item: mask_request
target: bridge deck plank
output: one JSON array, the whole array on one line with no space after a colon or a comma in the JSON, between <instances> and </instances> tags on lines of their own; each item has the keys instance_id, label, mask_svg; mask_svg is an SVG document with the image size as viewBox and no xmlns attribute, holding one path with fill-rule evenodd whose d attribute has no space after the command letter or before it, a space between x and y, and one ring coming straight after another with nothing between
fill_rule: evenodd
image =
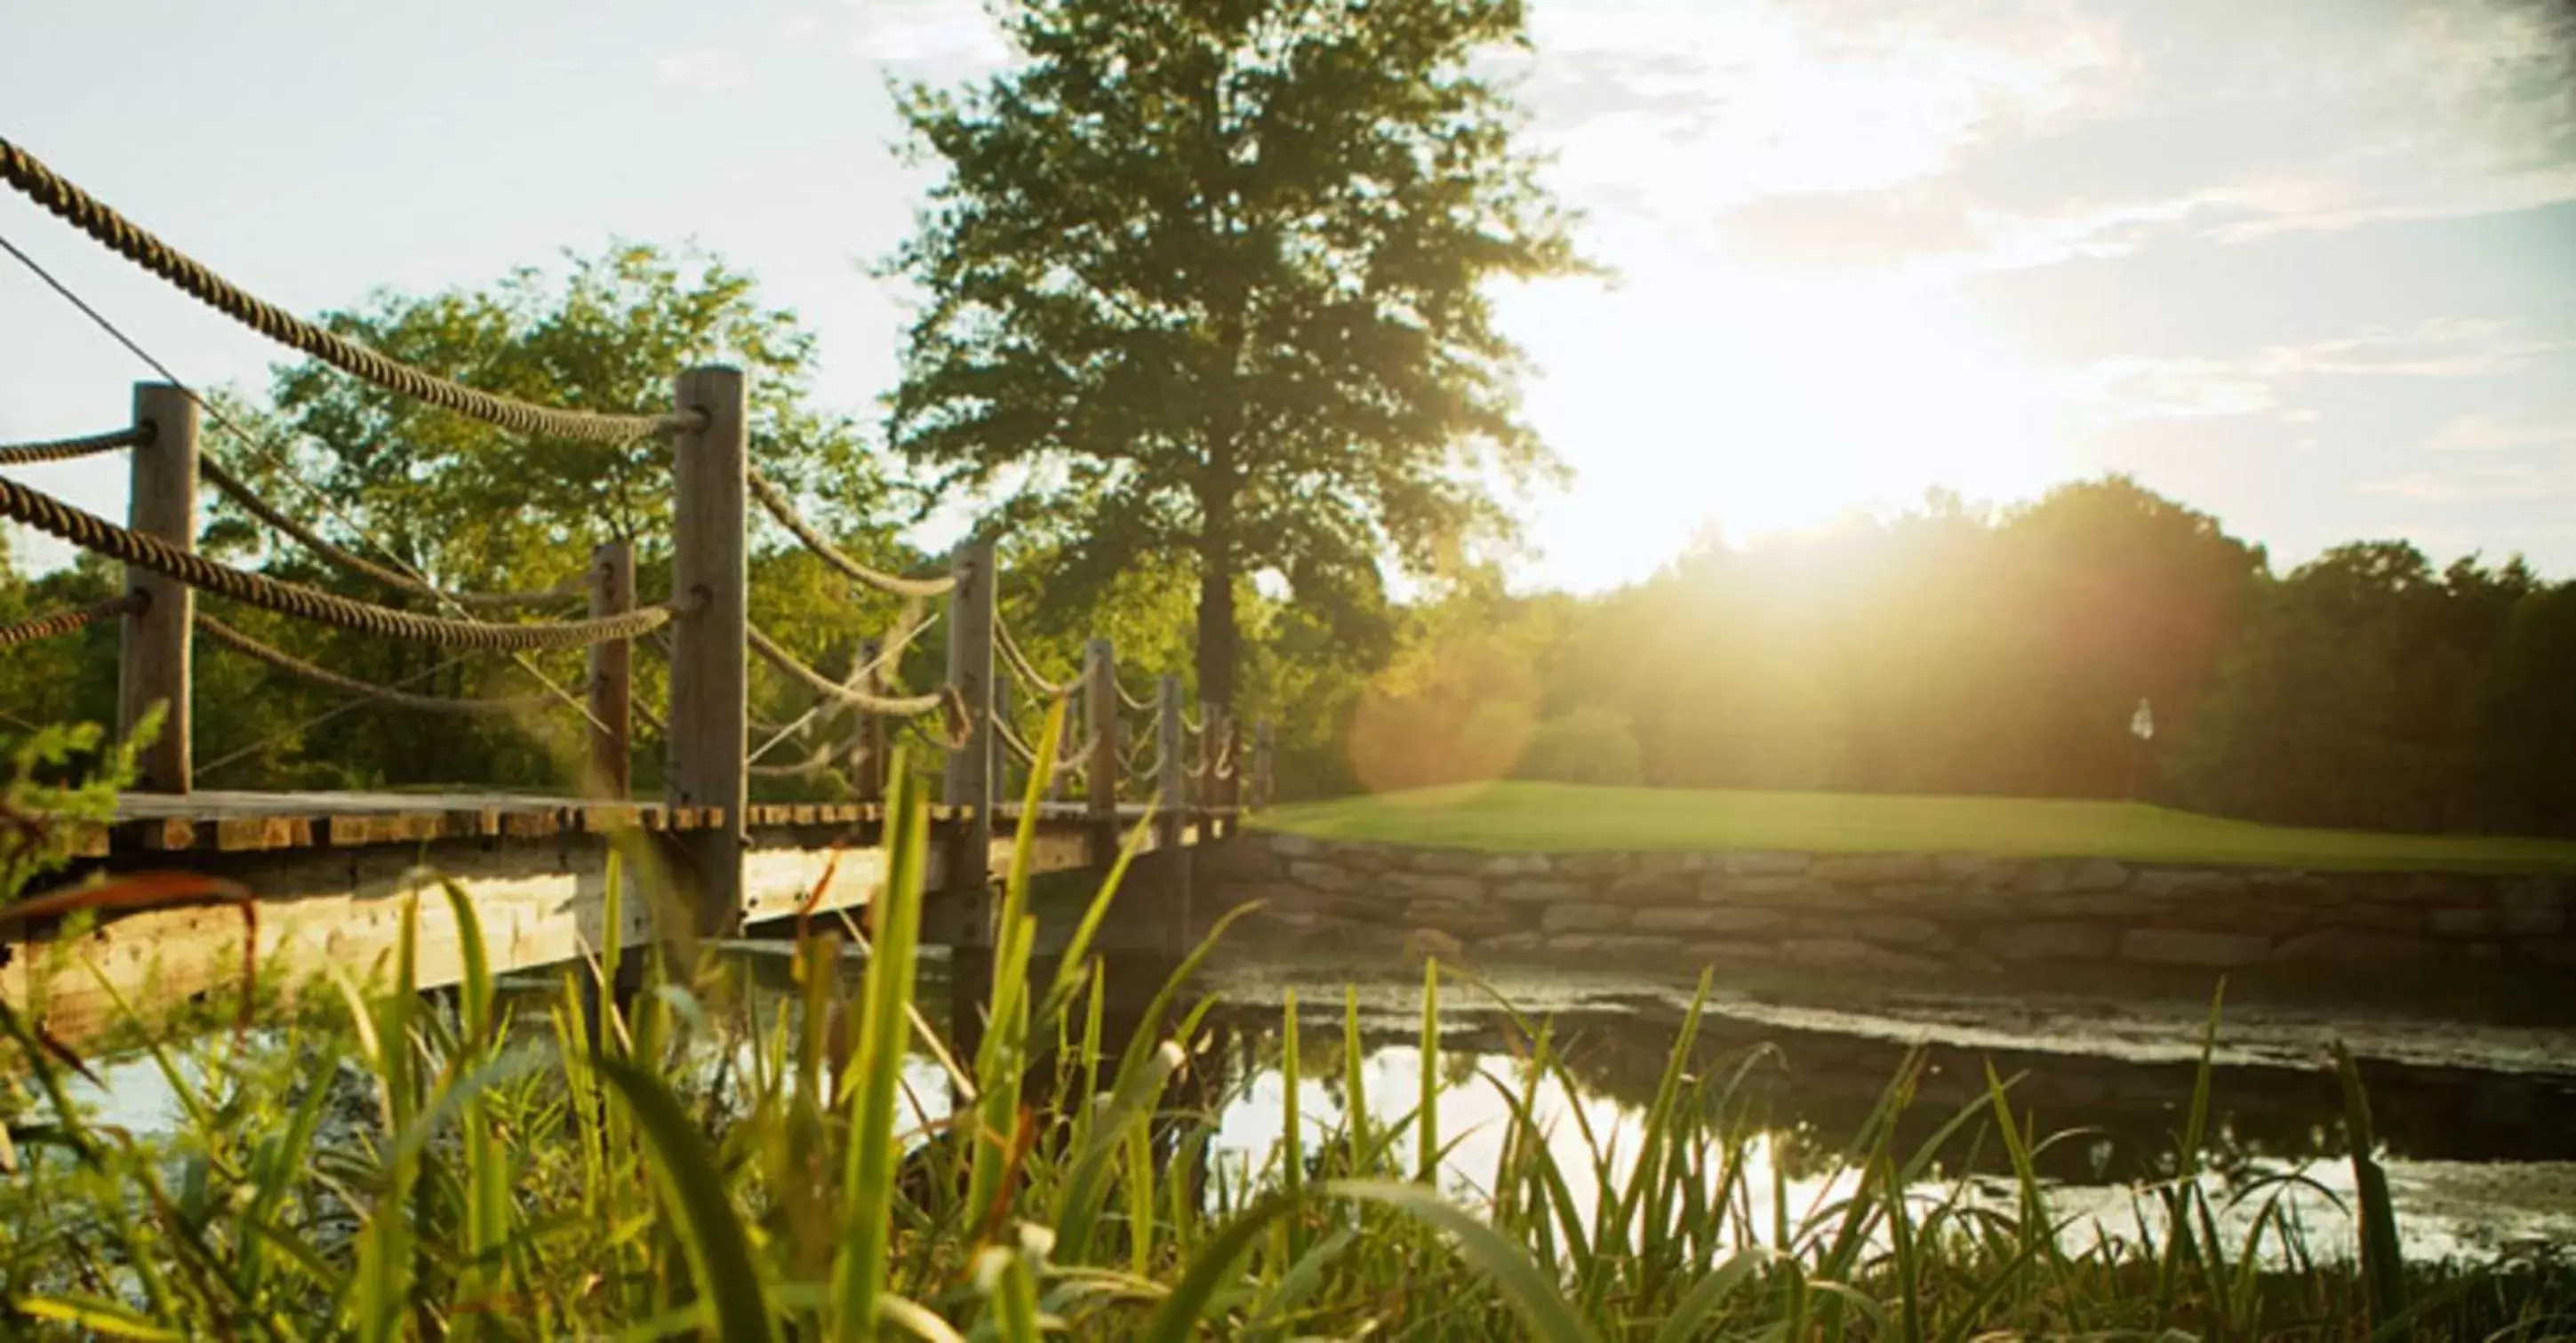
<instances>
[{"instance_id":1,"label":"bridge deck plank","mask_svg":"<svg viewBox=\"0 0 2576 1343\"><path fill-rule=\"evenodd\" d=\"M142 854L231 853L419 844L441 839L541 840L567 833L602 835L626 830L685 831L717 823L720 809L532 794L400 792L315 792L287 793L210 790L181 795L133 793L120 797L115 823L82 834L79 849L87 858ZM745 819L756 829L845 827L881 822L884 808L874 803L754 802ZM1045 821L1085 821L1091 817L1083 803L1042 803L1038 812ZM1006 834L1023 809L1018 803L996 807L996 821ZM964 808L942 804L932 807L934 821L952 821L964 815ZM1131 804L1117 809L1122 824L1142 819L1146 808Z\"/></svg>"}]
</instances>

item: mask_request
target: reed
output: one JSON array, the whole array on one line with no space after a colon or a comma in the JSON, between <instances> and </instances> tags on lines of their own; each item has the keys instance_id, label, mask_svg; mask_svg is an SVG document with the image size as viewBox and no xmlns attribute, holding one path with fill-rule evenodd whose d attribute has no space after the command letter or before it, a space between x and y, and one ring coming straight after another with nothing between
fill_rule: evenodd
<instances>
[{"instance_id":1,"label":"reed","mask_svg":"<svg viewBox=\"0 0 2576 1343\"><path fill-rule=\"evenodd\" d=\"M807 930L796 950L794 991L771 1003L723 960L649 967L641 989L621 999L613 947L541 996L502 993L479 960L437 1006L413 990L407 959L381 987L342 983L247 1034L135 1021L177 1104L167 1130L137 1134L101 1122L76 1092L85 1065L19 1013L0 1011L8 1172L0 1178L0 1332L13 1337L304 1339L1153 1339L1940 1340L2068 1334L2256 1339L2538 1339L2576 1329L2576 1273L2556 1262L2428 1263L2407 1260L2370 1145L2361 1071L2342 1061L2361 1202L2355 1243L2317 1243L2298 1221L2286 1178L2221 1191L2197 1165L2212 1083L2206 1065L2186 1103L2172 1177L2135 1190L2133 1231L2074 1236L2031 1159L2042 1144L2002 1077L1910 1148L1897 1142L1920 1060L1903 1067L1810 1196L1794 1191L1746 1093L1749 1062L1710 1068L1695 1047L1701 1004L1684 1019L1651 1104L1613 1134L1541 1102L1579 1089L1549 1022L1519 1019L1517 1060L1465 1082L1441 1075L1439 998L1482 989L1469 975L1425 967L1420 1104L1400 1117L1368 1113L1355 998L1340 1032L1302 1040L1293 999L1281 1018L1281 1144L1234 1175L1207 1161L1218 1106L1178 1085L1201 1066L1209 1012L1182 972L1160 988L1133 1039L1110 1055L1098 962L1077 953L1050 984L1034 985L1024 867L1008 881L983 1042L947 1079L957 1101L943 1118L903 1080L906 1058L953 1059L914 1001L927 828L909 770L898 769L886 838L892 866L857 986L835 972L844 930ZM1465 1170L1432 1100L1462 1086L1491 1087L1505 1116L1491 1167ZM1976 1144L2000 1144L2016 1177L2004 1196L1943 1170ZM1306 1080L1343 1091L1338 1114L1299 1095ZM1115 882L1082 923L1098 928Z\"/></svg>"}]
</instances>

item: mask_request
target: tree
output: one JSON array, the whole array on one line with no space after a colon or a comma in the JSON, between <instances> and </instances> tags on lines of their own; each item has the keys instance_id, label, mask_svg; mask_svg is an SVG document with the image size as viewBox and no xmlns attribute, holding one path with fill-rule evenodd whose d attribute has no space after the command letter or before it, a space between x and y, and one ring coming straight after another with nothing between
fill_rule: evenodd
<instances>
[{"instance_id":1,"label":"tree","mask_svg":"<svg viewBox=\"0 0 2576 1343\"><path fill-rule=\"evenodd\" d=\"M525 438L406 400L314 364L281 367L265 408L226 402L227 418L254 428L257 448L220 433L209 444L268 498L343 548L450 589L533 591L580 578L594 545L616 537L633 541L646 601L668 589L671 446L653 437L619 445ZM748 372L753 457L852 551L898 568L918 562L864 529L888 497L849 419L816 412L806 401L815 343L791 312L763 305L751 277L709 256L620 243L555 275L526 267L487 287L421 295L385 293L323 320L343 337L487 389L555 405L625 411L667 406L673 375L691 364L732 361ZM356 786L437 779L540 784L570 778L582 728L576 716L553 710L535 719L480 717L429 733L401 709L361 708L305 733L292 750L256 762L275 783L297 753L312 762L306 786ZM858 638L890 623L888 604L827 574L777 529L754 532L754 615L811 662L842 666ZM508 658L478 657L459 662L439 649L289 625L255 612L223 610L222 617L325 666L368 680L456 698L526 693L533 688ZM425 604L331 570L287 541L265 550L268 571L382 600ZM259 531L226 504L210 513L206 543L236 556L252 553ZM298 710L289 723L343 699L278 683L261 694ZM531 655L562 686L579 686L581 654ZM209 743L232 740L233 708L212 705L198 725ZM653 702L662 664L651 656L637 658L638 698ZM790 721L810 697L783 696L753 712ZM654 753L637 753L648 781Z\"/></svg>"},{"instance_id":2,"label":"tree","mask_svg":"<svg viewBox=\"0 0 2576 1343\"><path fill-rule=\"evenodd\" d=\"M1494 329L1487 285L1577 271L1564 218L1535 182L1536 159L1516 147L1514 104L1475 60L1527 42L1518 0L1024 0L1004 22L1025 63L965 92L912 87L898 95L916 159L945 166L916 235L891 262L925 292L890 406L890 439L944 487L1012 488L1003 518L1052 529L1070 542L1061 587L1103 583L1138 557L1185 553L1196 567L1198 691L1209 702L1235 702L1239 594L1251 574L1274 572L1298 595L1374 589L1382 557L1420 569L1472 540L1508 535L1511 524L1486 491L1493 474L1524 483L1555 465L1516 407L1520 353Z\"/></svg>"}]
</instances>

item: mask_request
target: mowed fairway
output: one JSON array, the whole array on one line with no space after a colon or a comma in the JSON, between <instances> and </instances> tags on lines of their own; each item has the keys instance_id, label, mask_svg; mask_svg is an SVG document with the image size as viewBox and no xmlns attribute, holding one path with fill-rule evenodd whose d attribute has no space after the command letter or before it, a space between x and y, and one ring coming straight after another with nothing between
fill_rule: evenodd
<instances>
[{"instance_id":1,"label":"mowed fairway","mask_svg":"<svg viewBox=\"0 0 2576 1343\"><path fill-rule=\"evenodd\" d=\"M1258 817L1255 826L1317 837L1504 851L1779 849L1824 852L1962 852L2023 856L2096 856L2142 861L2199 862L2342 870L2576 870L2576 841L2392 834L2278 827L2197 815L2140 804L2008 798L1620 788L1505 782L1287 805Z\"/></svg>"}]
</instances>

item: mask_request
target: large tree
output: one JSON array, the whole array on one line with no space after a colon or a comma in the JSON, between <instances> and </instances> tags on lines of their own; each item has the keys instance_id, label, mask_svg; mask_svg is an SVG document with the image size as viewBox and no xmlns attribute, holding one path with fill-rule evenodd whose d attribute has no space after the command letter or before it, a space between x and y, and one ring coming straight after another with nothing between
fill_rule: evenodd
<instances>
[{"instance_id":1,"label":"large tree","mask_svg":"<svg viewBox=\"0 0 2576 1343\"><path fill-rule=\"evenodd\" d=\"M942 488L1009 489L1001 520L1050 528L1070 542L1064 586L1101 583L1140 555L1185 556L1196 570L1198 690L1207 700L1234 703L1239 585L1267 571L1305 600L1376 588L1384 559L1422 568L1463 542L1510 531L1489 489L1555 468L1517 408L1520 354L1492 322L1490 284L1576 270L1564 218L1535 180L1536 159L1514 143L1520 118L1488 59L1527 42L1518 0L1022 0L1001 13L1021 63L973 89L908 88L898 98L919 159L945 167L914 238L893 261L924 293L891 409L891 439Z\"/></svg>"}]
</instances>

